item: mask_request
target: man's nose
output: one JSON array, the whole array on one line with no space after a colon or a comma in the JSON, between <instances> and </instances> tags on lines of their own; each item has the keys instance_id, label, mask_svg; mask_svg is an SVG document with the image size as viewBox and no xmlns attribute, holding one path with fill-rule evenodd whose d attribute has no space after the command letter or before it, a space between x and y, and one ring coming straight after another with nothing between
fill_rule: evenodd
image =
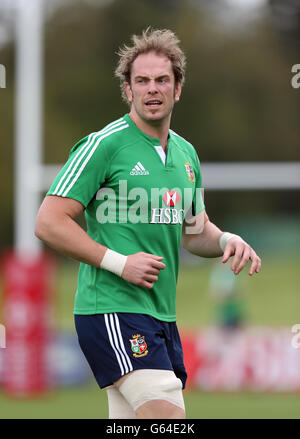
<instances>
[{"instance_id":1,"label":"man's nose","mask_svg":"<svg viewBox=\"0 0 300 439\"><path fill-rule=\"evenodd\" d=\"M153 94L157 92L157 85L155 80L150 80L149 83L148 93Z\"/></svg>"}]
</instances>

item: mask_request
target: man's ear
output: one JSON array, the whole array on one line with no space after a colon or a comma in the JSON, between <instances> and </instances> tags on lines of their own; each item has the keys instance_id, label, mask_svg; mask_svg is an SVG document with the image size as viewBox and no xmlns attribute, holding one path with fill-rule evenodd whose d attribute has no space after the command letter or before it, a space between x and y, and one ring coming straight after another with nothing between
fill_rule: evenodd
<instances>
[{"instance_id":1,"label":"man's ear","mask_svg":"<svg viewBox=\"0 0 300 439\"><path fill-rule=\"evenodd\" d=\"M181 83L177 82L179 83L175 84L174 98L175 102L178 102L179 101L182 89Z\"/></svg>"},{"instance_id":2,"label":"man's ear","mask_svg":"<svg viewBox=\"0 0 300 439\"><path fill-rule=\"evenodd\" d=\"M129 83L127 82L125 82L124 85L124 90L126 95L129 102L131 103L133 99L131 87Z\"/></svg>"}]
</instances>

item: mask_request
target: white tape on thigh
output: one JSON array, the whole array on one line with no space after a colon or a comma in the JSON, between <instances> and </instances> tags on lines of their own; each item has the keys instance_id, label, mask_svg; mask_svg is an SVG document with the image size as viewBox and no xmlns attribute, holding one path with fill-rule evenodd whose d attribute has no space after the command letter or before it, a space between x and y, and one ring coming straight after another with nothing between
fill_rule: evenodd
<instances>
[{"instance_id":1,"label":"white tape on thigh","mask_svg":"<svg viewBox=\"0 0 300 439\"><path fill-rule=\"evenodd\" d=\"M118 389L114 388L108 388L107 391L108 402L109 412L109 419L138 419L133 409L123 396Z\"/></svg>"},{"instance_id":2,"label":"white tape on thigh","mask_svg":"<svg viewBox=\"0 0 300 439\"><path fill-rule=\"evenodd\" d=\"M132 407L135 410L143 404L152 400L165 400L185 410L182 392L182 383L180 379L176 377L175 373L170 370L143 369L133 371L121 385L119 389L122 394Z\"/></svg>"}]
</instances>

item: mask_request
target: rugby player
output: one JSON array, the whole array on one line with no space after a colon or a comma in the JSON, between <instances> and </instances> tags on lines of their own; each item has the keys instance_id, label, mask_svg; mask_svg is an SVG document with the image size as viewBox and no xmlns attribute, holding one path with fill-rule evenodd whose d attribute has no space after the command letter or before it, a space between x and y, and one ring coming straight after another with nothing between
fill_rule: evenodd
<instances>
[{"instance_id":1,"label":"rugby player","mask_svg":"<svg viewBox=\"0 0 300 439\"><path fill-rule=\"evenodd\" d=\"M185 73L186 58L173 31L147 28L141 35L132 37L132 44L123 46L120 50L116 75L120 79L122 94L130 108L128 113L82 139L72 148L68 160L54 181L39 210L36 225L36 235L58 251L80 262L74 309L75 325L80 346L100 387L107 389L109 418L185 418L183 392L187 377L180 338L176 324L176 288L180 244L191 253L204 257L221 257L224 264L232 257L231 268L237 275L251 260L249 274L259 273L262 262L253 249L238 235L222 231L210 221L206 212L201 190L202 184L200 163L194 147L170 128L173 107L180 99ZM75 220L84 210L88 231L81 228Z\"/></svg>"}]
</instances>

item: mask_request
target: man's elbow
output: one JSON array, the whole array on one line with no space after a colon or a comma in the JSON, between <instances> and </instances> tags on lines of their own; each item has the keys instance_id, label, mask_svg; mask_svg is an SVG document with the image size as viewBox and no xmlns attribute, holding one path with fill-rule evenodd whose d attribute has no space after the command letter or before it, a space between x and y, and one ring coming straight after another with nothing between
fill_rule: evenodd
<instances>
[{"instance_id":1,"label":"man's elbow","mask_svg":"<svg viewBox=\"0 0 300 439\"><path fill-rule=\"evenodd\" d=\"M47 237L49 233L50 226L49 221L47 221L45 216L43 214L39 213L36 220L35 228L34 232L36 237L43 241L47 241Z\"/></svg>"},{"instance_id":2,"label":"man's elbow","mask_svg":"<svg viewBox=\"0 0 300 439\"><path fill-rule=\"evenodd\" d=\"M45 230L42 224L41 225L41 221L37 220L35 226L34 232L35 236L41 240L44 240L44 230Z\"/></svg>"}]
</instances>

